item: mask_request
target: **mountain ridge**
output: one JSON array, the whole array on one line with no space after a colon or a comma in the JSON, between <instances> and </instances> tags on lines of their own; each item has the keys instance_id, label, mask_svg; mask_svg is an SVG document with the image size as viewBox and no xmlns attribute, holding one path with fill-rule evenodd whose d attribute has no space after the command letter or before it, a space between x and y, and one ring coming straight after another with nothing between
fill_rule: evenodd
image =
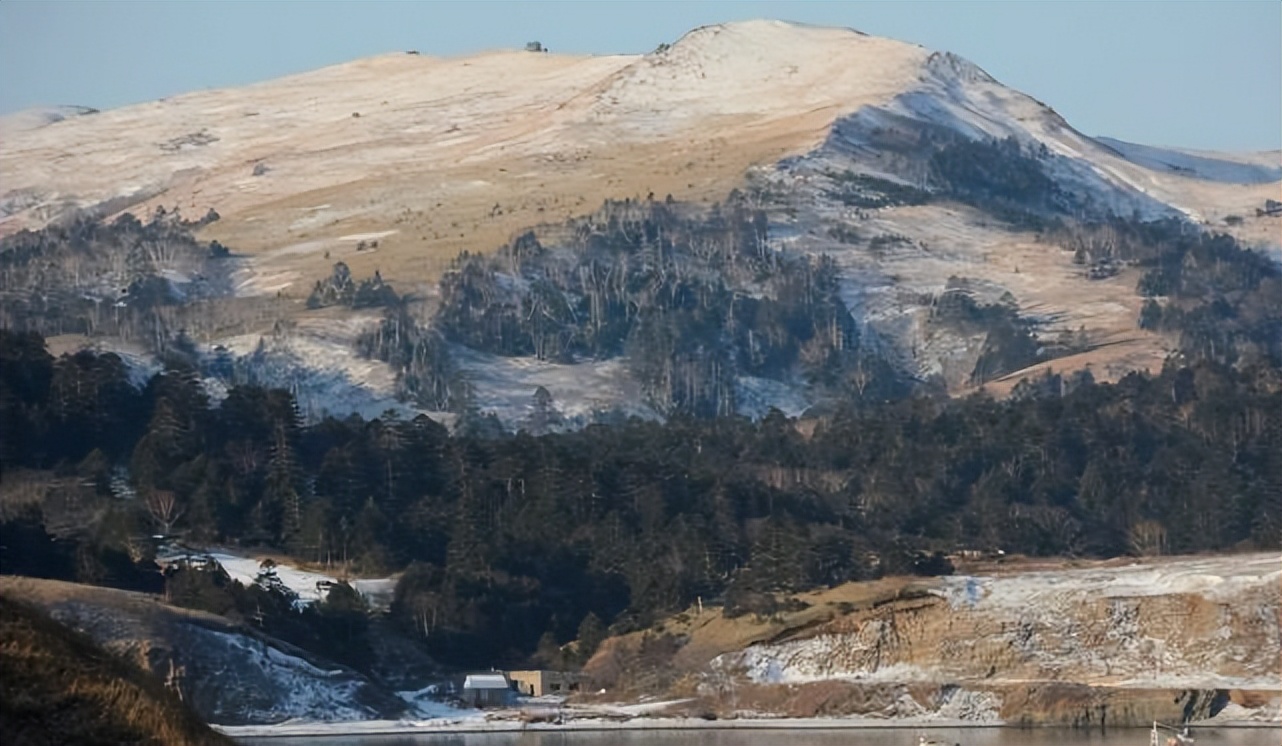
<instances>
[{"instance_id":1,"label":"mountain ridge","mask_svg":"<svg viewBox=\"0 0 1282 746\"><path fill-rule=\"evenodd\" d=\"M1040 339L1084 332L1094 352L1068 364L1090 366L1105 380L1160 364L1174 344L1136 325L1143 299L1124 286L1138 278L1123 267L1116 277L1089 279L1082 252L1061 255L1030 226L1011 224L1011 204L961 203L938 182L931 154L947 146L1009 139L1050 190L1037 208L1095 221L1113 216L1179 217L1282 255L1271 220L1251 213L1278 194L1282 170L1086 137L1040 101L1005 86L962 56L848 30L753 21L700 27L646 55L574 56L505 50L449 59L410 54L376 56L240 88L197 92L21 131L0 146L0 169L14 177L0 212L0 235L87 208L103 215L181 208L189 217L214 208L221 219L197 227L198 235L236 250L235 296L297 302L340 261L354 278L380 276L420 303L419 320L430 318L440 300L438 282L462 253L491 253L525 231L555 234L602 204L650 196L708 207L739 189L767 218L772 250L835 258L845 273L843 299L917 377L942 376L950 390L966 390L982 339L938 335L923 326L923 298L946 292L954 278L991 289L990 302L1010 292L1021 315L1042 326ZM830 180L844 173L917 189L931 198L927 205L845 204ZM276 324L198 340L249 354ZM299 343L349 346L360 332L336 329ZM339 355L316 360L327 372L357 367ZM284 309L278 319L315 327L305 312ZM377 319L352 312L341 329L374 324Z\"/></svg>"}]
</instances>

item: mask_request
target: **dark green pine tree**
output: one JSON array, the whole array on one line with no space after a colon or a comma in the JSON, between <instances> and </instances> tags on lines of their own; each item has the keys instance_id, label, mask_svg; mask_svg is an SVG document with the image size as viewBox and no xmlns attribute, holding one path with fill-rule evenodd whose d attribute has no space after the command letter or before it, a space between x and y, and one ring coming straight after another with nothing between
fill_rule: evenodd
<instances>
[{"instance_id":1,"label":"dark green pine tree","mask_svg":"<svg viewBox=\"0 0 1282 746\"><path fill-rule=\"evenodd\" d=\"M576 651L581 662L586 663L596 651L608 635L607 629L601 619L593 612L589 612L578 626Z\"/></svg>"},{"instance_id":2,"label":"dark green pine tree","mask_svg":"<svg viewBox=\"0 0 1282 746\"><path fill-rule=\"evenodd\" d=\"M299 492L299 467L283 423L277 423L264 490L263 502L266 506L265 517L273 531L277 545L285 547L297 555L307 548L298 545L301 538L301 500Z\"/></svg>"},{"instance_id":3,"label":"dark green pine tree","mask_svg":"<svg viewBox=\"0 0 1282 746\"><path fill-rule=\"evenodd\" d=\"M476 492L468 469L460 464L457 472L459 476L458 493L452 532L446 553L448 567L452 573L462 576L480 577L487 574L491 568L493 538L487 529L489 522L482 497Z\"/></svg>"}]
</instances>

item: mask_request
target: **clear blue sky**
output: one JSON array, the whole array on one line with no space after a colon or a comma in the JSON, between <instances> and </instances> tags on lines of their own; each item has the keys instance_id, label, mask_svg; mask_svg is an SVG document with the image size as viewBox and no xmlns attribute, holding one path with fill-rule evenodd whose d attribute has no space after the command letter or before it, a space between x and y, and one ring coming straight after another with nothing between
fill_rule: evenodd
<instances>
[{"instance_id":1,"label":"clear blue sky","mask_svg":"<svg viewBox=\"0 0 1282 746\"><path fill-rule=\"evenodd\" d=\"M378 53L415 48L426 54L449 56L540 40L554 52L583 53L646 52L698 25L751 18L771 18L850 27L961 54L1006 83L1050 104L1082 132L1159 145L1229 149L1274 149L1282 147L1282 4L1274 0L1251 2L651 2L471 2L467 3L194 1L148 2L0 0L0 114L40 104L76 104L108 108L202 88L240 85Z\"/></svg>"}]
</instances>

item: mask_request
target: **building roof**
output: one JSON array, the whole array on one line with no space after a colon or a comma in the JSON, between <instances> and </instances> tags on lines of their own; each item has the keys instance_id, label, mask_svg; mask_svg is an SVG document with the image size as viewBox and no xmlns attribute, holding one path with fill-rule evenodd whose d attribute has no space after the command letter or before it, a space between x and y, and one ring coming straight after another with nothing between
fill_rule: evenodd
<instances>
[{"instance_id":1,"label":"building roof","mask_svg":"<svg viewBox=\"0 0 1282 746\"><path fill-rule=\"evenodd\" d=\"M466 676L463 687L465 689L507 689L511 687L506 675L499 673L491 674L474 674Z\"/></svg>"}]
</instances>

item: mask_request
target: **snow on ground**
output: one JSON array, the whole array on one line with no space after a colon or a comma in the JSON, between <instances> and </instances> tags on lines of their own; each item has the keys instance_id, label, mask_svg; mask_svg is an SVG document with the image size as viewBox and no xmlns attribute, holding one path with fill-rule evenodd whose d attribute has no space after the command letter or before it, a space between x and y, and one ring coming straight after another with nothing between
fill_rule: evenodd
<instances>
[{"instance_id":1,"label":"snow on ground","mask_svg":"<svg viewBox=\"0 0 1282 746\"><path fill-rule=\"evenodd\" d=\"M742 116L770 120L818 109L853 111L863 105L882 103L915 82L927 51L918 46L861 34L850 29L809 27L779 21L759 20L701 27L690 32L669 47L639 59L609 78L594 96L587 115L591 120L612 122L638 134L665 134L693 123Z\"/></svg>"},{"instance_id":2,"label":"snow on ground","mask_svg":"<svg viewBox=\"0 0 1282 746\"><path fill-rule=\"evenodd\" d=\"M1229 724L1242 724L1246 723L1275 724L1282 723L1282 698L1275 698L1265 705L1260 707L1250 708L1231 702L1223 707L1214 717L1195 723L1196 724L1213 725L1222 723Z\"/></svg>"},{"instance_id":3,"label":"snow on ground","mask_svg":"<svg viewBox=\"0 0 1282 746\"><path fill-rule=\"evenodd\" d=\"M355 315L342 320L330 317L301 319L295 332L279 337L250 334L221 340L221 344L248 364L247 369L251 381L261 386L286 389L293 393L301 412L307 421L317 421L328 415L344 417L354 412L367 419L375 418L390 410L406 417L416 416L419 411L396 399L396 376L386 363L357 356L353 342L363 325L372 323L367 316Z\"/></svg>"},{"instance_id":4,"label":"snow on ground","mask_svg":"<svg viewBox=\"0 0 1282 746\"><path fill-rule=\"evenodd\" d=\"M767 646L752 646L739 653L721 656L713 662L714 669L741 669L750 680L764 684L798 684L829 680L843 680L871 683L932 682L939 679L937 672L913 665L901 664L884 665L870 670L845 670L836 655L849 653L854 648L867 645L846 635L821 635L801 640L788 641Z\"/></svg>"},{"instance_id":5,"label":"snow on ground","mask_svg":"<svg viewBox=\"0 0 1282 746\"><path fill-rule=\"evenodd\" d=\"M476 404L481 412L494 412L508 428L519 429L533 411L533 394L540 385L546 388L553 398L553 404L565 419L586 424L597 414L612 410L621 411L625 416L655 417L656 413L645 404L639 387L629 374L625 360L618 358L601 361L585 361L572 364L551 363L527 357L506 357L479 352L460 346L453 346L450 351L452 358L475 388Z\"/></svg>"},{"instance_id":6,"label":"snow on ground","mask_svg":"<svg viewBox=\"0 0 1282 746\"><path fill-rule=\"evenodd\" d=\"M627 359L589 360L568 364L546 362L530 357L505 357L478 352L461 346L453 346L450 354L475 388L476 403L480 411L493 413L510 429L521 429L533 413L533 393L541 385L552 395L554 405L569 426L581 426L606 413L652 418L659 416L646 402L639 386L630 374ZM755 418L763 417L773 406L791 417L801 414L812 404L804 395L802 386L758 377L741 376L736 379L736 398L739 414Z\"/></svg>"},{"instance_id":7,"label":"snow on ground","mask_svg":"<svg viewBox=\"0 0 1282 746\"><path fill-rule=\"evenodd\" d=\"M879 346L883 355L913 369L923 380L940 375L954 390L967 387L984 339L949 326L931 325L928 299L961 282L979 303L998 303L1008 291L1025 315L1037 320L1039 338L1054 342L1065 333L1075 335L1084 328L1092 345L1102 345L1085 360L1047 363L1061 372L1067 364L1090 365L1097 380L1113 380L1132 370L1160 365L1167 353L1161 337L1135 328L1142 300L1134 291L1136 277L1126 274L1100 280L1087 280L1083 267L1073 263L1073 253L1039 239L1033 232L1012 230L973 207L942 203L854 211L831 196L830 173L861 169L859 155L828 148L774 170L756 172L767 188L791 194L784 208L772 215L772 234L786 236L782 244L789 250L831 256L842 269L842 298L862 325L860 342ZM829 231L837 226L859 236L854 243L835 240Z\"/></svg>"},{"instance_id":8,"label":"snow on ground","mask_svg":"<svg viewBox=\"0 0 1282 746\"><path fill-rule=\"evenodd\" d=\"M1195 178L1219 182L1242 184L1256 184L1282 181L1282 165L1274 152L1273 163L1244 162L1239 160L1132 143L1106 137L1095 137L1094 141L1116 151L1129 161L1158 172L1167 171Z\"/></svg>"},{"instance_id":9,"label":"snow on ground","mask_svg":"<svg viewBox=\"0 0 1282 746\"><path fill-rule=\"evenodd\" d=\"M807 637L757 645L718 657L713 670L742 673L755 683L794 684L833 679L866 682L961 682L1010 683L1051 679L1129 688L1282 689L1279 667L1282 633L1277 624L1282 588L1282 559L1275 553L1210 557L1163 558L1125 566L1095 566L991 576L956 576L939 579L933 592L949 602L945 617L925 615L910 634L886 619L869 617L856 625ZM941 651L938 660L908 654L916 644ZM1001 661L996 675L988 668L991 660ZM944 654L961 648L974 651L963 655ZM907 634L909 639L888 643Z\"/></svg>"},{"instance_id":10,"label":"snow on ground","mask_svg":"<svg viewBox=\"0 0 1282 746\"><path fill-rule=\"evenodd\" d=\"M1029 572L1008 576L982 577L953 576L942 579L941 593L954 608L987 608L998 607L1014 610L1031 607L1048 599L1061 598L1067 594L1111 598L1128 598L1178 594L1197 594L1216 601L1232 600L1245 590L1282 584L1282 557L1272 554L1254 554L1149 560L1122 567L1105 567Z\"/></svg>"},{"instance_id":11,"label":"snow on ground","mask_svg":"<svg viewBox=\"0 0 1282 746\"><path fill-rule=\"evenodd\" d=\"M303 603L312 603L322 601L326 593L320 584L337 582L331 576L301 569L284 564L276 564L274 568L275 574L285 587L298 596L299 601ZM219 563L232 579L246 586L253 585L264 570L262 566L263 560L220 552L210 552L209 556Z\"/></svg>"},{"instance_id":12,"label":"snow on ground","mask_svg":"<svg viewBox=\"0 0 1282 746\"><path fill-rule=\"evenodd\" d=\"M323 600L327 592L327 586L339 582L337 576L300 568L272 557L276 576L283 585L298 597L298 603L309 604ZM194 552L183 550L163 554L156 559L163 565L176 560L180 557L208 557L216 561L228 574L230 578L246 586L253 585L264 570L262 564L268 557L253 557L233 553L227 550L217 550L206 552ZM347 582L366 598L375 609L383 609L389 605L398 579L392 577L381 578L351 579Z\"/></svg>"},{"instance_id":13,"label":"snow on ground","mask_svg":"<svg viewBox=\"0 0 1282 746\"><path fill-rule=\"evenodd\" d=\"M279 720L302 717L339 722L358 720L370 717L373 713L370 709L355 704L359 690L366 684L343 670L325 671L296 656L286 653L259 640L242 635L210 631L209 636L229 648L236 648L246 653L248 658L256 663L265 676L279 683L278 694L268 709L240 713L243 718L254 720Z\"/></svg>"},{"instance_id":14,"label":"snow on ground","mask_svg":"<svg viewBox=\"0 0 1282 746\"><path fill-rule=\"evenodd\" d=\"M719 730L770 730L789 731L876 728L918 728L927 729L989 727L1003 725L1001 720L971 721L943 716L925 715L897 717L890 723L885 717L863 717L859 716L818 718L741 717L737 719L711 721L699 718L638 717L624 720L596 718L573 719L558 723L535 722L527 723L513 717L486 718L482 717L417 720L375 720L347 723L331 723L300 720L265 726L214 726L220 731L234 738L275 737L403 735L438 733L492 733L515 732Z\"/></svg>"},{"instance_id":15,"label":"snow on ground","mask_svg":"<svg viewBox=\"0 0 1282 746\"><path fill-rule=\"evenodd\" d=\"M430 685L420 690L396 692L396 695L412 708L412 716L418 721L464 721L483 717L483 713L477 710L469 708L461 708L439 700L439 685Z\"/></svg>"},{"instance_id":16,"label":"snow on ground","mask_svg":"<svg viewBox=\"0 0 1282 746\"><path fill-rule=\"evenodd\" d=\"M735 402L739 414L755 419L764 418L771 408L777 409L790 417L796 417L803 413L812 403L803 395L803 386L764 378L749 376L738 376L735 381Z\"/></svg>"},{"instance_id":17,"label":"snow on ground","mask_svg":"<svg viewBox=\"0 0 1282 746\"><path fill-rule=\"evenodd\" d=\"M1016 137L1028 145L1046 145L1056 179L1120 214L1187 214L1219 226L1229 214L1245 218L1235 233L1282 257L1275 224L1251 217L1265 199L1279 197L1277 154L1239 156L1185 153L1084 137L1043 104L1000 83L960 57L845 29L816 28L771 20L702 27L648 55L584 57L505 51L454 59L398 54L365 59L238 89L202 91L85 116L72 109L0 118L0 170L8 180L0 233L42 224L64 207L93 205L128 193L159 195L130 209L144 215L160 204L195 214L214 206L223 217L201 233L249 254L236 278L238 293L301 296L341 258L359 278L378 270L398 287L434 279L460 250L490 250L519 230L593 210L600 199L671 193L678 199L719 200L753 167L840 146L857 153L874 128L892 127L904 117L974 136ZM849 270L867 289L850 295L890 332L914 333L906 296L940 275L998 273L1023 305L1045 305L1068 316L1099 315L1107 326L1124 319L1132 339L1107 341L1135 343L1134 310L1114 297L1123 286L1134 304L1134 279L1083 284L1054 253L933 208L880 214L866 227L907 234L926 246ZM477 359L481 405L512 424L526 416L534 387L545 385L570 419L617 405L630 414L653 416L616 361L557 366L525 360ZM298 374L262 372L262 383L294 389L308 417L357 412L368 418L390 408L410 413L392 397L394 378L385 366L356 358L344 341L313 333L273 351L282 366L299 366ZM772 405L789 412L805 407L794 391L745 378L738 383L745 413L755 414ZM1145 337L1119 367L1133 369L1166 354ZM952 367L966 367L967 355L945 348ZM233 342L243 354L258 345L254 337ZM375 240L379 249L356 252L359 242ZM938 361L923 366L923 374L945 369Z\"/></svg>"},{"instance_id":18,"label":"snow on ground","mask_svg":"<svg viewBox=\"0 0 1282 746\"><path fill-rule=\"evenodd\" d=\"M46 341L50 354L56 357L65 354L73 354L81 350L89 350L97 354L113 354L119 357L125 365L128 379L131 385L141 390L151 378L162 371L163 367L143 346L112 338L88 337L76 334L49 336Z\"/></svg>"},{"instance_id":19,"label":"snow on ground","mask_svg":"<svg viewBox=\"0 0 1282 746\"><path fill-rule=\"evenodd\" d=\"M340 237L336 240L346 242L358 242L382 239L388 236L396 234L398 230L386 230L346 235Z\"/></svg>"}]
</instances>

